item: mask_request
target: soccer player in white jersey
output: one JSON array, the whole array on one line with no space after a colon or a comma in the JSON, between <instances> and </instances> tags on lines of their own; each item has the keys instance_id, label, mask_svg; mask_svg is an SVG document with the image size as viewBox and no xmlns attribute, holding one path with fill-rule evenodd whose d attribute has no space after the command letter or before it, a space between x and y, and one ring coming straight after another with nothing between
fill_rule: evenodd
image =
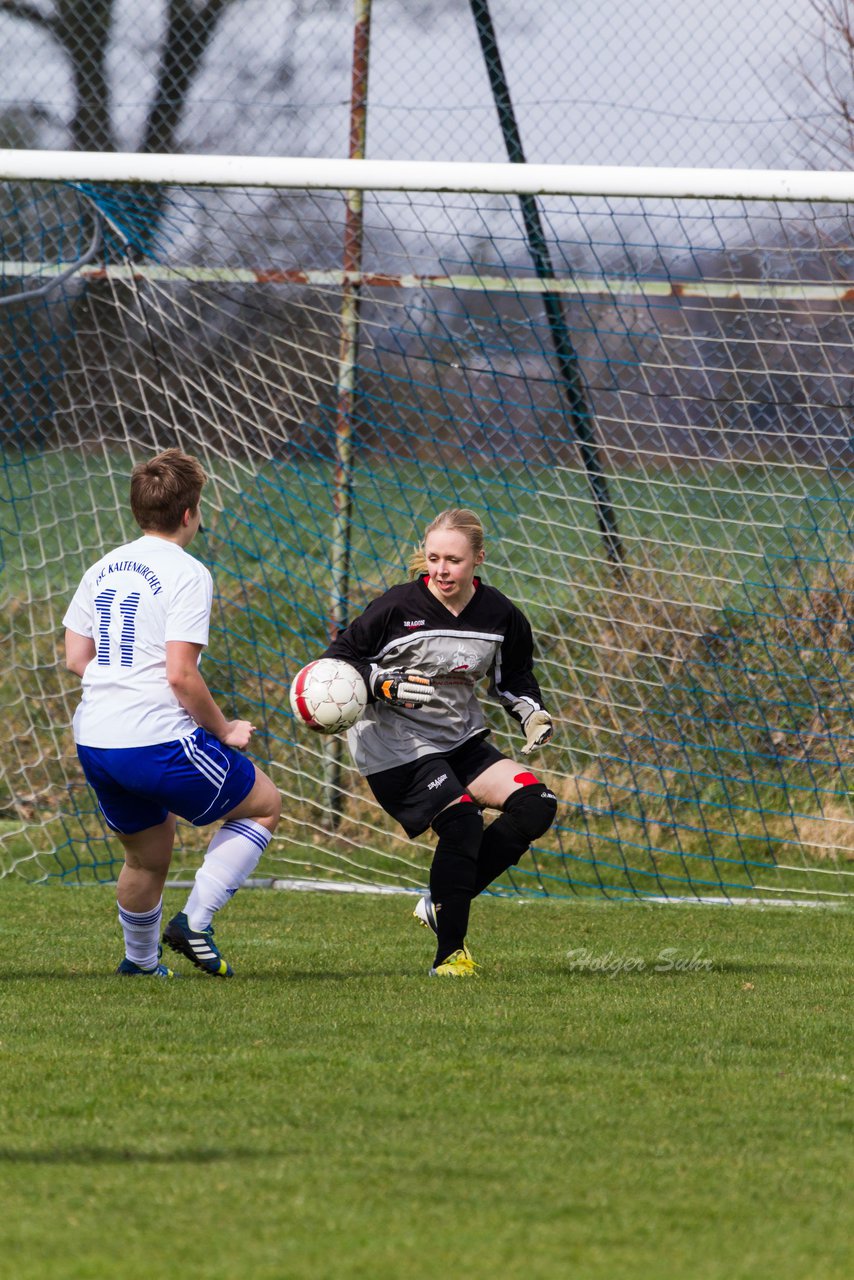
<instances>
[{"instance_id":1,"label":"soccer player in white jersey","mask_svg":"<svg viewBox=\"0 0 854 1280\"><path fill-rule=\"evenodd\" d=\"M478 576L484 557L484 530L474 511L452 507L434 518L409 566L413 580L394 586L377 599L335 639L323 655L347 661L361 671L370 693L366 713L347 734L354 761L381 805L413 838L431 827L438 839L431 868L429 893L420 900L414 914L437 935L437 951L430 971L434 976L471 977L477 971L466 943L471 901L520 858L555 821L557 799L526 765L514 762L492 745L475 689L482 679L525 733L525 756L551 738L552 728L533 669L533 639L529 623L517 606ZM484 828L482 806L500 811L500 816Z\"/></svg>"},{"instance_id":2,"label":"soccer player in white jersey","mask_svg":"<svg viewBox=\"0 0 854 1280\"><path fill-rule=\"evenodd\" d=\"M177 815L199 827L225 819L211 840L185 907L167 924L162 941L207 973L228 978L233 972L213 940L212 917L250 876L276 828L281 808L280 794L271 779L242 754L255 728L248 720L228 720L213 698L199 670L200 654L208 642L213 583L209 571L185 550L201 526L200 496L206 477L198 461L174 448L132 468L129 505L143 536L106 554L86 572L64 618L67 667L82 678L82 699L72 721L78 756L106 821L124 848L124 863L117 884L118 910L126 953L116 972L125 976L175 976L160 960L162 894L173 851Z\"/></svg>"}]
</instances>

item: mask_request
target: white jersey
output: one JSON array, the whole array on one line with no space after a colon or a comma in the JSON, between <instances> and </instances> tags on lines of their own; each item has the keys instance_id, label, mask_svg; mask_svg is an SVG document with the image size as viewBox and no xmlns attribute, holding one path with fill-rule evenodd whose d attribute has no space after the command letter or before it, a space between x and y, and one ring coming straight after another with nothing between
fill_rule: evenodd
<instances>
[{"instance_id":1,"label":"white jersey","mask_svg":"<svg viewBox=\"0 0 854 1280\"><path fill-rule=\"evenodd\" d=\"M95 640L96 654L82 676L82 700L73 718L74 741L85 746L116 748L150 746L184 737L196 730L196 723L175 697L166 678L166 641L183 641L205 646L208 641L212 591L211 575L203 565L177 544L149 534L108 553L86 572L63 619L64 627Z\"/></svg>"}]
</instances>

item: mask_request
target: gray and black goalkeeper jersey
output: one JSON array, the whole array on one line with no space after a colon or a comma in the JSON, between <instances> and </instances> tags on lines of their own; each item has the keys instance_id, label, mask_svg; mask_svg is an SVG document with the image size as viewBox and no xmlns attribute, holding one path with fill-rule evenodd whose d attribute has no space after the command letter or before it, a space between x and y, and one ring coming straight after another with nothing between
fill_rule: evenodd
<instances>
[{"instance_id":1,"label":"gray and black goalkeeper jersey","mask_svg":"<svg viewBox=\"0 0 854 1280\"><path fill-rule=\"evenodd\" d=\"M476 579L474 596L457 617L430 593L424 577L393 587L376 600L338 636L322 656L342 659L361 671L369 690L369 704L362 718L347 734L355 765L362 775L372 774L433 754L445 754L487 730L475 692L477 682L489 677L489 692L498 698L511 716L521 722L533 710L542 709L541 693L533 672L533 640L530 625L520 610L500 592ZM412 669L430 678L437 692L431 703L407 711L374 699L372 691L378 674Z\"/></svg>"}]
</instances>

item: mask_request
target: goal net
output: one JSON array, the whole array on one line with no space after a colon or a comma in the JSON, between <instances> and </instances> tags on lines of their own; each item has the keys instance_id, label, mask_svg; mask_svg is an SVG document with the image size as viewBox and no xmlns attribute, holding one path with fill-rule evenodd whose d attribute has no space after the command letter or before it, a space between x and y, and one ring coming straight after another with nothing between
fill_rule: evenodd
<instances>
[{"instance_id":1,"label":"goal net","mask_svg":"<svg viewBox=\"0 0 854 1280\"><path fill-rule=\"evenodd\" d=\"M288 682L369 599L405 576L405 560L430 517L450 504L475 507L487 529L486 579L521 605L533 624L539 675L557 732L534 766L560 797L557 825L499 885L499 892L618 898L838 902L852 893L852 357L852 175L285 161L2 153L0 320L3 337L2 591L4 743L0 751L0 874L85 881L114 879L119 855L78 768L69 726L79 684L61 665L61 616L83 570L107 548L136 535L126 504L131 464L174 444L199 457L208 473L203 536L192 547L215 578L213 630L202 670L222 705L259 726L251 751L284 793L284 820L257 873L276 881L413 889L425 883L430 840L408 841L376 805L339 739L318 738L293 721ZM182 877L196 866L205 836L182 825L173 873ZM519 728L496 706L488 713L496 745L518 758Z\"/></svg>"}]
</instances>

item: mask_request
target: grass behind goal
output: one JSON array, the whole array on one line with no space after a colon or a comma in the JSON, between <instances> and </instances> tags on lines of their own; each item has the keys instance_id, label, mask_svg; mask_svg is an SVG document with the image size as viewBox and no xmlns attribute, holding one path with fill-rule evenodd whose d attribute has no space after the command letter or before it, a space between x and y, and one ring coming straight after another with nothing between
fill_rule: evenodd
<instances>
[{"instance_id":1,"label":"grass behind goal","mask_svg":"<svg viewBox=\"0 0 854 1280\"><path fill-rule=\"evenodd\" d=\"M543 472L525 484L509 469L502 479L514 489L515 520L499 523L487 568L487 579L520 598L536 629L540 679L561 731L539 763L564 803L558 831L505 883L508 888L552 895L722 896L752 893L759 886L778 896L803 892L806 869L819 893L835 865L834 841L846 842L848 800L836 768L781 772L761 723L750 724L748 673L718 663L715 699L736 722L728 727L707 709L715 646L756 645L757 609L747 584L757 571L754 532L748 518L752 505L803 501L800 481L772 473L756 479L740 510L730 492L727 515L735 530L726 562L731 584L729 620L719 607L719 583L704 579L673 535L691 528L696 546L719 517L720 487L727 475L675 486L655 514L662 552L648 562L635 597L617 581L603 597L600 571L589 552L596 535L582 477ZM284 838L268 853L260 874L384 880L413 887L425 881L430 846L405 840L383 818L342 753L342 817L330 835L324 742L294 725L286 694L292 673L325 646L328 549L318 532L328 520L331 464L264 465L242 476L243 487L229 494L215 476L205 512L206 533L193 548L214 573L216 598L206 677L226 704L260 725L253 749L285 792ZM126 455L116 450L84 453L68 449L18 460L22 564L7 563L3 579L9 605L4 622L9 651L24 659L0 673L10 726L25 764L10 774L13 797L24 775L29 785L0 828L6 863L24 875L107 881L118 872L118 846L110 841L75 765L69 726L79 684L60 667L58 624L74 582L103 547L135 536L122 504ZM435 499L430 477L414 465L391 478L362 471L354 499L354 611L401 574L408 546L404 533L428 521ZM800 823L786 812L787 787L806 793L812 785L827 816ZM550 556L537 529L569 502L575 522ZM732 796L745 769L767 800L741 819ZM650 690L657 701L656 752L669 757L668 774L632 748L650 738ZM626 473L619 490L628 511L648 501L646 479ZM461 496L484 483L479 471L443 472L443 482ZM490 719L498 740L511 754L518 746L504 713L493 707ZM667 736L718 734L722 741L697 746L693 761ZM198 834L184 827L177 876L198 857ZM670 599L676 578L692 586L681 601ZM110 502L91 510L91 495L107 492ZM26 654L21 654L21 631L34 632ZM840 816L836 835L829 817L835 802ZM816 478L812 501L820 503L823 489ZM669 796L657 795L667 775ZM841 706L839 735L847 734Z\"/></svg>"},{"instance_id":2,"label":"grass behind goal","mask_svg":"<svg viewBox=\"0 0 854 1280\"><path fill-rule=\"evenodd\" d=\"M320 1276L393 1280L459 1273L473 1280L548 1280L570 1274L582 1280L841 1280L851 1274L850 1062L844 1043L854 924L848 912L765 912L481 901L474 906L471 944L485 976L470 983L427 979L431 938L411 923L406 898L242 893L222 921L238 976L221 984L193 971L178 983L128 982L110 976L121 951L111 892L8 884L3 886L0 1060L3 1073L0 1151L0 1276L23 1280L100 1280L108 1274L178 1276L191 1267L213 1280L314 1280Z\"/></svg>"},{"instance_id":3,"label":"grass behind goal","mask_svg":"<svg viewBox=\"0 0 854 1280\"><path fill-rule=\"evenodd\" d=\"M60 617L85 565L132 531L123 515L131 462L175 443L199 456L213 480L205 496L207 536L194 548L212 569L217 590L207 674L226 707L259 723L255 749L285 795L285 816L265 860L264 873L413 888L423 884L430 846L402 839L352 770L343 742L323 742L294 726L286 699L289 680L370 597L400 578L412 541L439 508L473 505L487 527L487 578L520 604L533 621L539 676L558 731L535 765L560 798L558 823L502 888L523 895L843 901L852 893L852 697L850 210L854 188L847 175L462 167L248 161L13 153L0 188L0 328L8 351L0 496L5 701L12 733L0 753L0 875L105 880L115 875L115 856L76 763L68 729L76 689L58 665ZM342 259L348 205L339 175L364 189L361 253ZM489 713L499 747L516 755L520 735L497 707ZM535 239L518 200L533 187L543 226ZM199 842L183 831L180 873L196 863Z\"/></svg>"}]
</instances>

